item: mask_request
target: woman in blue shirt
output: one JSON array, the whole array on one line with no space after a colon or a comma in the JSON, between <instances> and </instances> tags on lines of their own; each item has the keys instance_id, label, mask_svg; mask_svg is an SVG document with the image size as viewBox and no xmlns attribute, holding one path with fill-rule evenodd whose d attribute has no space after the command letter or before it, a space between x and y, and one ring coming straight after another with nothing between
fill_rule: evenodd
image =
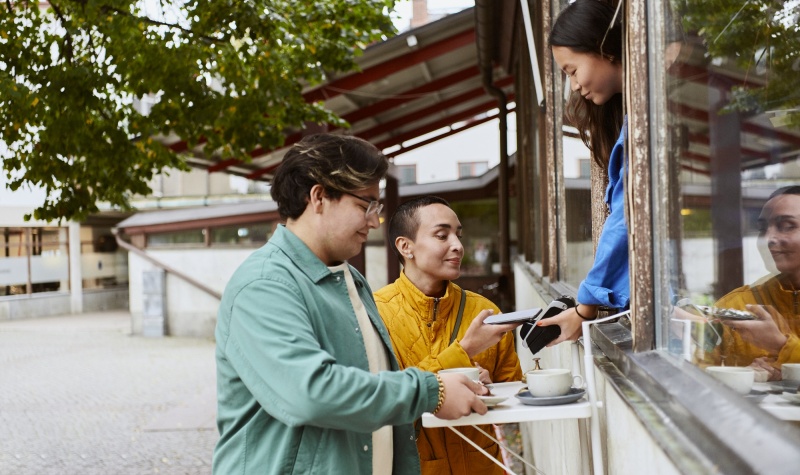
<instances>
[{"instance_id":1,"label":"woman in blue shirt","mask_svg":"<svg viewBox=\"0 0 800 475\"><path fill-rule=\"evenodd\" d=\"M566 340L575 340L581 335L581 321L595 319L599 307L625 308L629 306L630 285L629 278L628 235L624 209L624 177L626 166L625 142L627 129L622 104L623 75L622 56L622 25L612 5L600 0L578 0L565 8L554 23L549 40L556 64L569 77L572 93L566 107L566 121L578 129L582 140L590 149L595 162L608 170L608 184L605 197L609 212L600 236L593 266L579 288L576 307L569 309L554 317L540 322L541 326L557 325L561 326L561 335L550 346Z\"/></svg>"}]
</instances>

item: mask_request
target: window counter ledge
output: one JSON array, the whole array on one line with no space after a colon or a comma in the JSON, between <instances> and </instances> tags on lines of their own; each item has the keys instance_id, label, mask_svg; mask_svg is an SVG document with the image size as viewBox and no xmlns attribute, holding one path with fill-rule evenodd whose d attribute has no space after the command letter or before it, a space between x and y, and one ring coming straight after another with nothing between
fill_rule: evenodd
<instances>
[{"instance_id":1,"label":"window counter ledge","mask_svg":"<svg viewBox=\"0 0 800 475\"><path fill-rule=\"evenodd\" d=\"M663 351L632 352L630 330L617 322L592 326L592 340L602 353L594 357L596 369L603 373L611 385L674 464L682 473L706 473L747 474L754 473L795 474L800 463L800 429L796 425L780 420L718 383L695 366Z\"/></svg>"}]
</instances>

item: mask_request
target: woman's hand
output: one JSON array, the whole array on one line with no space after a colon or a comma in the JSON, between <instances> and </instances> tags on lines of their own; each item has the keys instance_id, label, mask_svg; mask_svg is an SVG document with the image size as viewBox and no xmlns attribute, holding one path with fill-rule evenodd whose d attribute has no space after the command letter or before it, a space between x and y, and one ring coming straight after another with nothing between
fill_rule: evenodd
<instances>
[{"instance_id":1,"label":"woman's hand","mask_svg":"<svg viewBox=\"0 0 800 475\"><path fill-rule=\"evenodd\" d=\"M582 323L584 319L577 315L576 306L563 311L555 316L550 318L540 320L538 325L544 327L553 325L557 325L561 328L561 333L559 337L546 346L549 347L556 345L564 341L575 341L582 335ZM597 312L597 306L579 304L581 307L581 314L589 318L594 317Z\"/></svg>"},{"instance_id":2,"label":"woman's hand","mask_svg":"<svg viewBox=\"0 0 800 475\"><path fill-rule=\"evenodd\" d=\"M756 320L724 320L723 323L739 334L742 339L746 342L754 345L767 351L773 355L777 355L787 342L787 337L782 333L777 325L775 320L784 318L771 306L765 306L748 304L745 308L756 316Z\"/></svg>"},{"instance_id":3,"label":"woman's hand","mask_svg":"<svg viewBox=\"0 0 800 475\"><path fill-rule=\"evenodd\" d=\"M484 324L484 320L493 314L493 310L488 309L480 312L473 320L462 338L459 342L461 346L468 355L471 358L498 343L505 333L513 330L522 323L496 324Z\"/></svg>"}]
</instances>

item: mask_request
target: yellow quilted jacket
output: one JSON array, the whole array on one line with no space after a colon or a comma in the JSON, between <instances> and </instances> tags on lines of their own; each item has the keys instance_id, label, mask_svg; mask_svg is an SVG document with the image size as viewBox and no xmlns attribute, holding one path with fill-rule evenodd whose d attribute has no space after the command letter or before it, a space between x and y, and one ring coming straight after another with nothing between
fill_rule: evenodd
<instances>
[{"instance_id":1,"label":"yellow quilted jacket","mask_svg":"<svg viewBox=\"0 0 800 475\"><path fill-rule=\"evenodd\" d=\"M752 363L755 358L762 357L777 358L773 366L779 369L783 363L800 363L800 291L785 289L781 284L781 275L770 278L762 283L751 286L744 286L734 290L721 298L715 305L719 307L746 310L745 304L772 305L781 315L776 323L780 329L787 337L787 342L778 355L772 355L762 349L744 341L738 333L730 331L727 326L723 327L722 342L714 358L720 362L724 356L724 364L731 366L746 366Z\"/></svg>"},{"instance_id":2,"label":"yellow quilted jacket","mask_svg":"<svg viewBox=\"0 0 800 475\"><path fill-rule=\"evenodd\" d=\"M521 377L519 360L515 351L513 331L506 334L499 343L470 359L459 343L473 319L483 309L493 309L496 314L500 312L497 306L481 295L468 291L461 324L455 342L449 343L455 323L463 290L452 282L448 283L445 295L440 298L428 297L416 288L402 272L400 278L375 293L375 298L380 314L388 329L395 354L401 369L414 366L427 371L435 372L444 368L473 366L475 362L489 370L494 382L520 381ZM418 420L416 427L421 430L417 442L423 475L458 474L503 474L502 469L447 428L422 428ZM501 457L498 445L471 427L460 427L461 432L497 458ZM489 434L495 433L490 425L480 427Z\"/></svg>"}]
</instances>

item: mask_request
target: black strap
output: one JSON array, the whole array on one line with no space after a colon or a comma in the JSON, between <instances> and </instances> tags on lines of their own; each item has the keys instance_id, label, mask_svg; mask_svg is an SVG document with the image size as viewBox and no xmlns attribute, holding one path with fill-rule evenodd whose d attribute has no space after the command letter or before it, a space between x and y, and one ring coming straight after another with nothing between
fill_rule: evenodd
<instances>
[{"instance_id":1,"label":"black strap","mask_svg":"<svg viewBox=\"0 0 800 475\"><path fill-rule=\"evenodd\" d=\"M461 291L461 298L458 312L456 321L454 327L453 331L450 338L450 345L454 342L458 334L463 314L465 304L466 296L466 290L462 288Z\"/></svg>"}]
</instances>

